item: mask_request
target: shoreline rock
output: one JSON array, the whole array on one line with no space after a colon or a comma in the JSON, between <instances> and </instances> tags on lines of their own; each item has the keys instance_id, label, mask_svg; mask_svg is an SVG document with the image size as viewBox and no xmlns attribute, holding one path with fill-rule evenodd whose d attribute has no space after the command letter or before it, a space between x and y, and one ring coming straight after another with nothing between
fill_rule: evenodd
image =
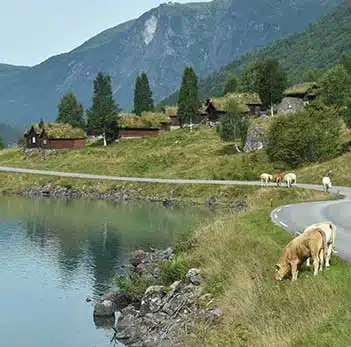
<instances>
[{"instance_id":1,"label":"shoreline rock","mask_svg":"<svg viewBox=\"0 0 351 347\"><path fill-rule=\"evenodd\" d=\"M83 199L96 200L106 200L117 203L133 201L141 201L162 203L165 208L170 208L174 206L185 205L191 205L204 206L208 208L225 207L238 211L246 209L247 207L246 201L241 200L224 203L219 202L216 197L212 196L207 199L207 200L200 202L193 200L190 201L176 198L167 198L144 196L138 196L132 195L126 191L117 192L113 191L103 193L99 192L88 192L72 189L71 187L53 186L49 184L47 185L35 185L29 188L19 191L14 192L8 191L4 191L0 192L0 195L7 196L20 196L36 198L49 198L69 200L79 200Z\"/></svg>"},{"instance_id":2,"label":"shoreline rock","mask_svg":"<svg viewBox=\"0 0 351 347\"><path fill-rule=\"evenodd\" d=\"M148 286L144 293L137 298L124 293L108 293L102 296L100 300L95 306L106 305L106 313L110 314L111 303L119 315L114 329L116 341L127 346L141 347L166 347L182 345L181 337L183 332L193 329L197 320L204 320L209 324L216 324L224 313L215 305L215 300L210 293L206 293L203 284L207 283L208 277L203 269L193 268L188 269L185 279L176 281L170 285L162 285L159 280L159 272L154 270L165 261L172 260L175 256L172 247L165 250L155 250L151 252L146 252L141 250L135 251L130 260L129 270L141 277L154 280L154 284ZM125 299L121 303L121 296Z\"/></svg>"}]
</instances>

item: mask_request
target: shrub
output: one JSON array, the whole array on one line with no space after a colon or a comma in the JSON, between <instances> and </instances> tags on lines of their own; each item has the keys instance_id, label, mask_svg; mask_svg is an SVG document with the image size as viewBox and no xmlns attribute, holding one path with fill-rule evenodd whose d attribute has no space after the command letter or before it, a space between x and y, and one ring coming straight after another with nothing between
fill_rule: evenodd
<instances>
[{"instance_id":1,"label":"shrub","mask_svg":"<svg viewBox=\"0 0 351 347\"><path fill-rule=\"evenodd\" d=\"M220 121L216 126L216 130L219 135L223 141L233 141L237 139L240 139L242 147L244 145L246 138L249 126L249 122L247 118L239 113L239 106L235 100L230 100L224 107L226 114L222 117Z\"/></svg>"},{"instance_id":2,"label":"shrub","mask_svg":"<svg viewBox=\"0 0 351 347\"><path fill-rule=\"evenodd\" d=\"M266 151L271 162L281 162L294 168L304 163L314 162L331 158L339 154L340 148L338 142L340 134L341 125L341 121L334 109L328 108L319 102L312 104L305 109L296 113L279 117L274 120L268 132L267 137L268 141Z\"/></svg>"},{"instance_id":3,"label":"shrub","mask_svg":"<svg viewBox=\"0 0 351 347\"><path fill-rule=\"evenodd\" d=\"M187 272L190 267L190 262L188 257L183 253L178 253L173 260L165 261L159 266L160 272L161 283L164 285L170 285L176 281L184 279Z\"/></svg>"}]
</instances>

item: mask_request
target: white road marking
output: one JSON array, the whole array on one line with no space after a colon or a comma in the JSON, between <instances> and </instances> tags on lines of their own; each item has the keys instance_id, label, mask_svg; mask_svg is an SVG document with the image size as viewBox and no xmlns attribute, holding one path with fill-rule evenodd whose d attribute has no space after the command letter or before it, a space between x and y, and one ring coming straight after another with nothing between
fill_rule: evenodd
<instances>
[{"instance_id":1,"label":"white road marking","mask_svg":"<svg viewBox=\"0 0 351 347\"><path fill-rule=\"evenodd\" d=\"M288 227L288 225L280 221L279 223L285 227Z\"/></svg>"}]
</instances>

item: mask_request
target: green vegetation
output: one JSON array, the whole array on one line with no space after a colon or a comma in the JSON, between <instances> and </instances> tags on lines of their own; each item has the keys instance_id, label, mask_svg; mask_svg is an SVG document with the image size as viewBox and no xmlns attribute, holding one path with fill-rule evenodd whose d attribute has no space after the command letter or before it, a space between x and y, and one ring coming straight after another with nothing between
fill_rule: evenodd
<instances>
[{"instance_id":1,"label":"green vegetation","mask_svg":"<svg viewBox=\"0 0 351 347\"><path fill-rule=\"evenodd\" d=\"M332 256L332 267L314 278L310 269L304 267L297 282L293 284L288 280L278 283L274 278L274 265L283 248L293 236L273 225L267 216L274 207L293 202L323 200L325 195L316 192L301 190L290 190L261 188L249 197L249 210L241 212L225 215L203 228L196 230L193 236L194 247L188 254L190 261L203 267L211 280L205 288L216 296L216 303L224 312L223 318L217 325L209 325L203 321L198 322L196 330L184 335L187 346L331 346L345 346L351 344L349 308L350 310L349 288L351 284L350 265Z\"/></svg>"},{"instance_id":2,"label":"green vegetation","mask_svg":"<svg viewBox=\"0 0 351 347\"><path fill-rule=\"evenodd\" d=\"M70 125L75 128L80 128L84 129L85 127L84 110L83 105L79 103L74 93L72 92L68 92L62 97L58 106L58 115L56 119L56 123L65 123Z\"/></svg>"},{"instance_id":3,"label":"green vegetation","mask_svg":"<svg viewBox=\"0 0 351 347\"><path fill-rule=\"evenodd\" d=\"M154 107L151 88L150 88L148 79L147 75L144 71L140 76L138 76L135 83L134 98L134 104L133 113L140 116L143 112L148 112L153 111Z\"/></svg>"},{"instance_id":4,"label":"green vegetation","mask_svg":"<svg viewBox=\"0 0 351 347\"><path fill-rule=\"evenodd\" d=\"M242 147L244 146L249 126L249 122L248 118L240 114L238 105L234 99L230 100L230 98L228 102L224 107L226 113L220 120L217 124L216 130L219 135L223 141L229 141L233 142L237 139L240 139L240 146Z\"/></svg>"},{"instance_id":5,"label":"green vegetation","mask_svg":"<svg viewBox=\"0 0 351 347\"><path fill-rule=\"evenodd\" d=\"M327 71L323 76L321 80L321 95L325 103L329 105L334 105L340 107L344 106L347 102L351 102L351 76L343 65L339 64L332 68Z\"/></svg>"},{"instance_id":6,"label":"green vegetation","mask_svg":"<svg viewBox=\"0 0 351 347\"><path fill-rule=\"evenodd\" d=\"M319 160L326 160L335 157L340 153L339 142L342 121L335 111L318 103L312 104L303 110L293 114L289 114L275 118L272 123L267 135L267 144L266 151L269 158L272 162L281 162L288 166L295 168L304 164L315 162Z\"/></svg>"},{"instance_id":7,"label":"green vegetation","mask_svg":"<svg viewBox=\"0 0 351 347\"><path fill-rule=\"evenodd\" d=\"M243 55L224 68L199 81L199 96L200 100L204 100L209 97L218 96L222 95L223 88L226 82L228 71L237 76L251 62L268 57L278 59L287 73L289 82L291 84L303 82L304 71L320 71L331 67L339 63L347 63L347 57L343 57L344 53L351 53L351 37L349 34L351 31L351 8L346 0L345 2L330 13L324 16L319 20L300 33L294 34L282 39L273 42L262 48ZM177 91L164 100L165 103L174 105L177 101Z\"/></svg>"},{"instance_id":8,"label":"green vegetation","mask_svg":"<svg viewBox=\"0 0 351 347\"><path fill-rule=\"evenodd\" d=\"M60 123L37 123L39 124L34 124L33 126L37 133L40 133L43 128L46 132L49 138L84 138L84 130L77 128L72 127L70 124Z\"/></svg>"},{"instance_id":9,"label":"green vegetation","mask_svg":"<svg viewBox=\"0 0 351 347\"><path fill-rule=\"evenodd\" d=\"M3 139L0 135L0 150L5 148L5 144Z\"/></svg>"},{"instance_id":10,"label":"green vegetation","mask_svg":"<svg viewBox=\"0 0 351 347\"><path fill-rule=\"evenodd\" d=\"M241 74L240 80L241 80L240 86L243 91L248 92L257 93L260 97L264 109L271 108L271 113L273 116L273 105L279 103L283 96L283 92L287 85L287 79L286 74L278 60L268 58L264 58L247 65Z\"/></svg>"},{"instance_id":11,"label":"green vegetation","mask_svg":"<svg viewBox=\"0 0 351 347\"><path fill-rule=\"evenodd\" d=\"M181 126L184 124L189 123L191 119L193 119L198 116L200 104L198 100L198 96L197 77L194 71L191 67L186 67L183 73L182 82L179 94L178 104L177 117Z\"/></svg>"},{"instance_id":12,"label":"green vegetation","mask_svg":"<svg viewBox=\"0 0 351 347\"><path fill-rule=\"evenodd\" d=\"M91 108L87 112L87 127L89 132L95 135L103 135L104 142L104 146L113 142L118 136L117 124L116 117L119 111L118 106L115 102L112 94L111 77L108 75L104 75L100 72L94 81L94 87Z\"/></svg>"},{"instance_id":13,"label":"green vegetation","mask_svg":"<svg viewBox=\"0 0 351 347\"><path fill-rule=\"evenodd\" d=\"M168 123L170 120L166 114L158 112L143 112L140 117L134 114L120 114L118 119L119 127L124 128L145 128L156 127L160 128L162 125L162 123Z\"/></svg>"},{"instance_id":14,"label":"green vegetation","mask_svg":"<svg viewBox=\"0 0 351 347\"><path fill-rule=\"evenodd\" d=\"M0 123L0 137L2 137L5 144L16 144L17 141L20 136L23 135L23 131L19 130L21 129L16 129L6 124L2 123Z\"/></svg>"},{"instance_id":15,"label":"green vegetation","mask_svg":"<svg viewBox=\"0 0 351 347\"><path fill-rule=\"evenodd\" d=\"M223 95L225 95L229 93L234 93L237 91L238 85L238 81L236 77L231 73L228 73L228 74L225 86L224 87Z\"/></svg>"}]
</instances>

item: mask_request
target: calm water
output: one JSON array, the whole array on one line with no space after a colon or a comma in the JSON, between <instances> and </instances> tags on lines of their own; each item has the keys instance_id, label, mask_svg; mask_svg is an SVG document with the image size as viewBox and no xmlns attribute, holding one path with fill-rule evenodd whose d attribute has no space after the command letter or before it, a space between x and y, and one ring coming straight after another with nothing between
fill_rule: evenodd
<instances>
[{"instance_id":1,"label":"calm water","mask_svg":"<svg viewBox=\"0 0 351 347\"><path fill-rule=\"evenodd\" d=\"M50 200L18 198L14 197L0 197L0 321L1 345L11 347L100 347L111 346L110 341L113 334L109 329L97 328L92 317L93 304L85 302L87 297L93 298L113 287L113 279L122 264L127 262L130 252L138 248L146 248L150 245L161 248L169 245L176 235L189 229L211 217L208 210L194 207L168 209L156 204L115 204L107 202Z\"/></svg>"}]
</instances>

